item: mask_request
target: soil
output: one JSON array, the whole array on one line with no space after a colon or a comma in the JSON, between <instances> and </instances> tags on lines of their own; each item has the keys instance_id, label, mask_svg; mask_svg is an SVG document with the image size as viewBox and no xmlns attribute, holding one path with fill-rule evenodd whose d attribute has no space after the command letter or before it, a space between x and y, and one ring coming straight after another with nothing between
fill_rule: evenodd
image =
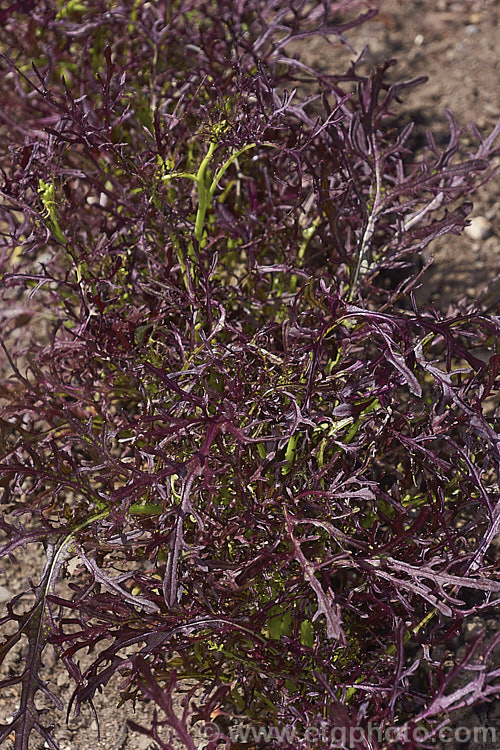
<instances>
[{"instance_id":1,"label":"soil","mask_svg":"<svg viewBox=\"0 0 500 750\"><path fill-rule=\"evenodd\" d=\"M420 133L431 128L439 140L445 137L447 126L444 108L452 109L461 127L473 120L484 135L491 130L500 114L500 59L498 55L500 28L500 4L494 0L382 0L380 15L347 37L357 51L367 44L367 64L379 63L390 57L399 59L392 76L400 80L424 74L429 77L428 83L406 92L401 109L416 122ZM477 235L450 236L435 242L427 251L435 260L419 289L419 300L431 303L443 311L464 297L477 300L495 312L500 300L500 201L497 179L480 188L474 201L473 217L483 217L474 225L478 230ZM84 709L78 718L66 723L65 714L49 706L45 721L56 725L55 735L62 750L152 750L157 747L148 737L130 733L126 725L126 717L147 726L152 712L147 705L117 707L120 699L119 680L115 681L94 701L99 719L100 739L91 709ZM36 580L42 568L42 553L32 545L4 573L0 572L0 617L6 597L27 589L30 577ZM326 70L339 67L339 57L346 57L339 48L318 40L301 47L301 54L308 63ZM45 659L45 677L66 706L73 691L70 679L53 654L48 653ZM498 708L491 705L477 711L467 710L454 720L457 726L493 725L499 721ZM0 723L8 722L19 701L19 688L14 684L0 695ZM17 671L24 643L20 643L18 651L10 657L4 669ZM38 750L48 746L41 737L33 736L30 748ZM498 622L490 620L475 624L492 632L498 628ZM201 749L204 745L199 734L195 740ZM14 744L9 739L4 750L11 750ZM184 695L179 695L179 708Z\"/></svg>"}]
</instances>

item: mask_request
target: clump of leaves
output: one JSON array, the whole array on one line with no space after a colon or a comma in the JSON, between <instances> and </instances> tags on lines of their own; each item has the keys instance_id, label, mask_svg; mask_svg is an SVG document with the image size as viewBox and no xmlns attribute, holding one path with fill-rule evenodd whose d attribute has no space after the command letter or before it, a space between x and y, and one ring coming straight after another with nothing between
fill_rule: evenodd
<instances>
[{"instance_id":1,"label":"clump of leaves","mask_svg":"<svg viewBox=\"0 0 500 750\"><path fill-rule=\"evenodd\" d=\"M281 723L300 730L317 721L348 727L425 726L430 738L454 710L498 695L498 675L487 659L495 645L480 634L460 660L446 645L474 616L490 613L499 590L490 546L499 526L497 406L499 319L471 304L447 316L417 307L412 292L421 280L413 259L437 236L464 228L472 190L487 177L500 125L488 136L473 128L477 146L465 154L452 114L449 143L440 149L430 135L426 149L412 152L411 124L398 132L395 116L401 92L421 82L388 83L388 62L363 75L357 59L348 70L321 75L287 54L290 41L315 35L345 45L343 34L375 13L366 3L199 0L153 3L48 1L41 4L14 3L2 21L2 274L4 353L1 401L2 551L7 563L31 544L43 542L47 561L39 582L7 604L1 659L22 639L26 644L24 668L0 684L18 685L23 697L11 723L0 728L1 741L14 731L16 749L27 748L32 730L58 747L35 699L40 690L61 704L40 674L45 646L52 643L76 684L72 704L76 711L120 672L124 698L148 698L159 706L151 727L136 727L170 749L167 727L191 749L190 719L237 713L261 725ZM203 687L203 698L187 700L182 718L173 712L172 695L186 677ZM83 671L78 657L94 651L93 663Z\"/></svg>"}]
</instances>

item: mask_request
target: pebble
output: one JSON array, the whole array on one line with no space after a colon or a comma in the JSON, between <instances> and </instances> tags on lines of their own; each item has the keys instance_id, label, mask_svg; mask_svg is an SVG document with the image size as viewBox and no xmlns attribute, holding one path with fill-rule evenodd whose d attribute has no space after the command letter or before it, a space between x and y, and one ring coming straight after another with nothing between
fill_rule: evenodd
<instances>
[{"instance_id":1,"label":"pebble","mask_svg":"<svg viewBox=\"0 0 500 750\"><path fill-rule=\"evenodd\" d=\"M63 673L58 674L56 680L56 684L58 687L62 687L68 684L69 682L69 678L67 673L65 672L61 672Z\"/></svg>"},{"instance_id":2,"label":"pebble","mask_svg":"<svg viewBox=\"0 0 500 750\"><path fill-rule=\"evenodd\" d=\"M9 601L12 598L13 594L5 587L0 585L0 603Z\"/></svg>"},{"instance_id":3,"label":"pebble","mask_svg":"<svg viewBox=\"0 0 500 750\"><path fill-rule=\"evenodd\" d=\"M134 735L134 747L138 750L149 750L154 747L157 745L150 745L151 741L149 737L145 736L135 737Z\"/></svg>"},{"instance_id":4,"label":"pebble","mask_svg":"<svg viewBox=\"0 0 500 750\"><path fill-rule=\"evenodd\" d=\"M470 220L470 224L464 230L468 237L474 240L484 240L491 234L492 226L490 222L483 216L476 216Z\"/></svg>"}]
</instances>

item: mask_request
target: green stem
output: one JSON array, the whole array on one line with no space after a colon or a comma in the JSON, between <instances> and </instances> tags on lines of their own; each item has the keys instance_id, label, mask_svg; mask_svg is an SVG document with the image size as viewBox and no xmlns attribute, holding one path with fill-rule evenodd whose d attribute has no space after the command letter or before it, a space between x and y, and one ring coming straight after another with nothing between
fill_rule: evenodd
<instances>
[{"instance_id":1,"label":"green stem","mask_svg":"<svg viewBox=\"0 0 500 750\"><path fill-rule=\"evenodd\" d=\"M208 166L217 146L216 142L211 142L206 155L201 163L196 176L196 181L198 193L198 207L195 222L195 226L194 235L200 246L202 246L204 224L207 210L211 196L210 192L207 188L205 178Z\"/></svg>"}]
</instances>

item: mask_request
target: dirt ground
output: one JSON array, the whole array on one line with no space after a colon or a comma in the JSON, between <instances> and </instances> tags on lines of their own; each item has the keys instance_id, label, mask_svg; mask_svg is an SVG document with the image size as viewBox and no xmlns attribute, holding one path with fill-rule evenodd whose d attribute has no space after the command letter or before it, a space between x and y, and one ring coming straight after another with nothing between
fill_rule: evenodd
<instances>
[{"instance_id":1,"label":"dirt ground","mask_svg":"<svg viewBox=\"0 0 500 750\"><path fill-rule=\"evenodd\" d=\"M431 127L440 139L446 134L447 124L443 110L450 107L462 127L474 120L483 134L489 132L500 115L500 58L497 50L500 37L500 3L496 0L381 0L381 14L348 37L357 50L368 44L367 61L375 64L393 56L399 60L393 72L394 78L403 79L425 74L429 77L428 83L405 93L401 110L414 120L421 131ZM432 245L427 252L436 259L419 292L419 299L433 304L443 310L464 296L483 300L490 310L496 310L500 302L500 200L498 179L480 188L474 203L473 217L480 217L464 236L443 238ZM101 737L99 742L95 720L90 709L84 709L78 719L72 719L66 724L65 715L51 708L46 717L58 727L54 733L62 750L152 750L157 746L146 737L131 734L126 725L127 716L142 724L148 724L149 710L147 706L138 706L135 715L130 705L118 709L119 695L118 679L96 701ZM6 573L0 573L0 617L6 598L26 588L30 576L35 579L40 565L40 556L35 549L28 549ZM339 69L339 48L314 40L302 51L309 62L323 69ZM46 677L66 705L73 690L69 677L49 652L46 659ZM463 712L458 722L494 724L499 722L499 707L490 706L475 712ZM0 696L0 723L7 722L19 699L19 687L13 686ZM31 747L35 750L47 747L42 739L34 736ZM490 620L480 624L494 631L499 624ZM21 650L6 666L15 670ZM11 750L14 744L8 741L4 750Z\"/></svg>"}]
</instances>

